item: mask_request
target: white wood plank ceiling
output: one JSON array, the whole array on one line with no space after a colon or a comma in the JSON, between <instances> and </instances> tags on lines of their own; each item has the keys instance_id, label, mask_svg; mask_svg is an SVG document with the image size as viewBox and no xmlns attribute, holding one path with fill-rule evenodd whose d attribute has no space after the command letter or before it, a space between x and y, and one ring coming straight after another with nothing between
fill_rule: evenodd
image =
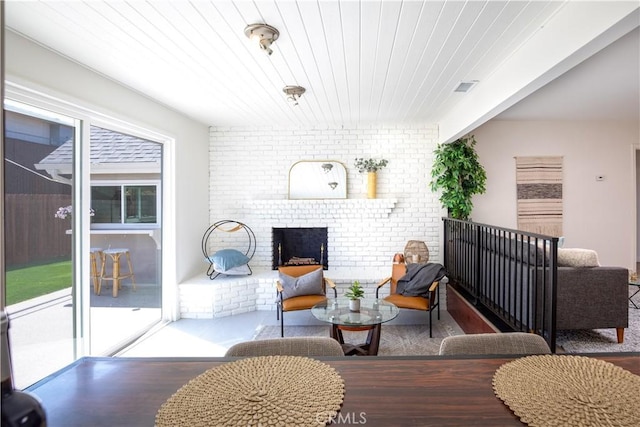
<instances>
[{"instance_id":1,"label":"white wood plank ceiling","mask_svg":"<svg viewBox=\"0 0 640 427\"><path fill-rule=\"evenodd\" d=\"M460 81L479 80L479 85L566 5L564 1L355 1L348 0L287 1L106 1L6 2L6 27L208 125L348 126L375 123L434 123L468 94L453 92ZM267 23L281 32L270 57L254 47L244 33L244 28L251 23ZM282 90L285 85L299 85L307 88L297 107L288 103Z\"/></svg>"}]
</instances>

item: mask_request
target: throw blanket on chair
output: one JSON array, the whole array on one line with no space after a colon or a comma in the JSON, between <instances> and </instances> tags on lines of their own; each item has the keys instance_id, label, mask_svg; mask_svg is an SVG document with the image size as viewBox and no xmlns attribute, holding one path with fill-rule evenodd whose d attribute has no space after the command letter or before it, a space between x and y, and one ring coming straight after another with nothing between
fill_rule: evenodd
<instances>
[{"instance_id":1,"label":"throw blanket on chair","mask_svg":"<svg viewBox=\"0 0 640 427\"><path fill-rule=\"evenodd\" d=\"M406 296L421 296L428 297L431 284L435 281L441 280L446 274L446 270L441 264L435 263L428 263L426 264L408 264L406 274L398 280L396 292Z\"/></svg>"}]
</instances>

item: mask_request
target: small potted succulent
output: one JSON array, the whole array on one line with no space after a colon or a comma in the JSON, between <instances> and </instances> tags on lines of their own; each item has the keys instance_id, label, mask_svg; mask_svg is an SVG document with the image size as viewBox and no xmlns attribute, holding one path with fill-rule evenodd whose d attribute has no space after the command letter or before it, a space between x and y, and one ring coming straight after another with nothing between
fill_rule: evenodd
<instances>
[{"instance_id":1,"label":"small potted succulent","mask_svg":"<svg viewBox=\"0 0 640 427\"><path fill-rule=\"evenodd\" d=\"M355 281L348 289L345 293L345 295L349 300L349 308L351 311L358 312L360 309L360 299L364 297L364 290L360 285L359 281Z\"/></svg>"}]
</instances>

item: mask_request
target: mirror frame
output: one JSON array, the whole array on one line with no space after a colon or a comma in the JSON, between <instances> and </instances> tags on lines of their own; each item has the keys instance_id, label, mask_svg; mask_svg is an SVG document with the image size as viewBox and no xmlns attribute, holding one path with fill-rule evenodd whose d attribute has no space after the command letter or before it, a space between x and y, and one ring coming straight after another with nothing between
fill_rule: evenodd
<instances>
[{"instance_id":1,"label":"mirror frame","mask_svg":"<svg viewBox=\"0 0 640 427\"><path fill-rule=\"evenodd\" d=\"M288 197L291 200L308 199L347 199L347 171L345 165L341 162L334 160L301 160L293 164L289 170Z\"/></svg>"}]
</instances>

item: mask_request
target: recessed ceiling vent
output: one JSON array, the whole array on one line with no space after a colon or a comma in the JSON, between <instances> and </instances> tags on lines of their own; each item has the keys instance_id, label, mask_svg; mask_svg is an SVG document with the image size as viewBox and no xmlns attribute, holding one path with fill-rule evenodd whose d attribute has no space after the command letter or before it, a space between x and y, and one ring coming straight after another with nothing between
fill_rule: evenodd
<instances>
[{"instance_id":1,"label":"recessed ceiling vent","mask_svg":"<svg viewBox=\"0 0 640 427\"><path fill-rule=\"evenodd\" d=\"M477 80L471 80L467 81L461 81L458 85L454 90L454 92L460 92L465 93L470 91L479 81Z\"/></svg>"}]
</instances>

